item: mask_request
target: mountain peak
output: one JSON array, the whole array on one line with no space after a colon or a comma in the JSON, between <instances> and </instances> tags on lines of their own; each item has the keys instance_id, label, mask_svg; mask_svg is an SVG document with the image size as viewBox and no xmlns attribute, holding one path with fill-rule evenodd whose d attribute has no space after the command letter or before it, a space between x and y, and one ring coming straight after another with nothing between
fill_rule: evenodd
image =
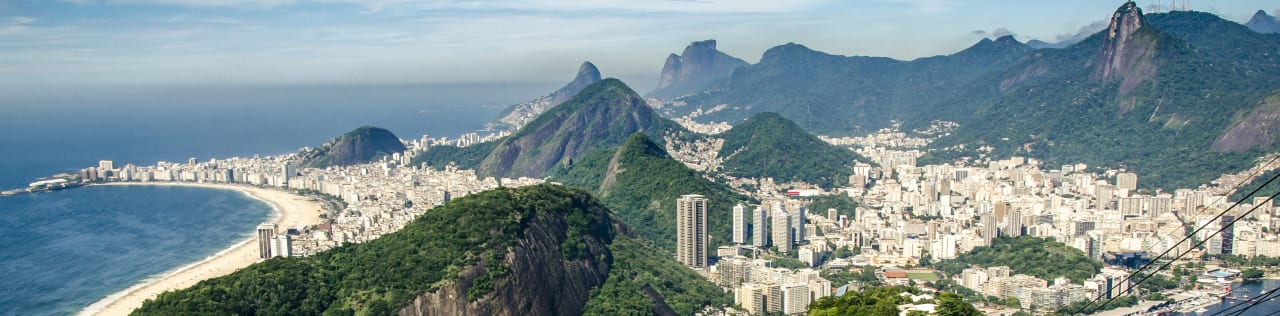
<instances>
[{"instance_id":1,"label":"mountain peak","mask_svg":"<svg viewBox=\"0 0 1280 316\"><path fill-rule=\"evenodd\" d=\"M600 72L595 65L588 61L584 61L581 65L573 81L568 85L573 86L581 85L583 87L602 80Z\"/></svg>"},{"instance_id":2,"label":"mountain peak","mask_svg":"<svg viewBox=\"0 0 1280 316\"><path fill-rule=\"evenodd\" d=\"M371 162L383 156L395 154L407 150L402 142L391 132L385 129L371 126L362 126L329 141L317 148L303 153L304 159L302 166L309 167L345 166Z\"/></svg>"},{"instance_id":3,"label":"mountain peak","mask_svg":"<svg viewBox=\"0 0 1280 316\"><path fill-rule=\"evenodd\" d=\"M511 106L498 115L496 119L486 124L486 127L492 130L503 130L510 131L517 130L542 113L551 108L570 99L588 86L602 80L600 72L596 66L588 61L584 61L580 66L573 80L561 88L546 95Z\"/></svg>"},{"instance_id":4,"label":"mountain peak","mask_svg":"<svg viewBox=\"0 0 1280 316\"><path fill-rule=\"evenodd\" d=\"M712 39L692 42L683 50L681 55L671 54L666 59L657 88L648 95L657 97L672 98L716 88L719 84L730 76L734 70L749 65L744 61L717 50L716 41Z\"/></svg>"},{"instance_id":5,"label":"mountain peak","mask_svg":"<svg viewBox=\"0 0 1280 316\"><path fill-rule=\"evenodd\" d=\"M1246 24L1249 29L1259 33L1276 33L1280 32L1280 22L1273 16L1262 10L1258 10Z\"/></svg>"},{"instance_id":6,"label":"mountain peak","mask_svg":"<svg viewBox=\"0 0 1280 316\"><path fill-rule=\"evenodd\" d=\"M1139 41L1138 31L1148 24L1140 8L1132 1L1128 1L1117 9L1111 18L1105 33L1104 42L1094 62L1094 67L1091 80L1103 80L1122 79L1126 82L1121 85L1122 94L1153 75L1156 69L1152 59L1158 53L1156 47L1158 39L1147 36L1145 40Z\"/></svg>"}]
</instances>

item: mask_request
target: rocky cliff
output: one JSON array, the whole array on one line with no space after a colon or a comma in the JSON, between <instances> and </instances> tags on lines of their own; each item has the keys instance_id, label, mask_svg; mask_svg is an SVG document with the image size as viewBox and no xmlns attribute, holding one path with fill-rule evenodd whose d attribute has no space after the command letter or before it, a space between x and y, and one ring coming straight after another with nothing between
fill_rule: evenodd
<instances>
[{"instance_id":1,"label":"rocky cliff","mask_svg":"<svg viewBox=\"0 0 1280 316\"><path fill-rule=\"evenodd\" d=\"M647 95L662 98L671 98L699 92L716 87L720 82L726 79L737 69L749 65L745 61L716 50L716 40L706 40L692 43L685 48L682 54L678 55L674 54L669 55L665 63L656 89Z\"/></svg>"},{"instance_id":2,"label":"rocky cliff","mask_svg":"<svg viewBox=\"0 0 1280 316\"><path fill-rule=\"evenodd\" d=\"M1119 7L1112 16L1108 27L1104 32L1103 43L1094 61L1092 74L1090 79L1094 81L1107 81L1116 80L1121 81L1118 97L1122 99L1132 90L1143 82L1154 78L1159 68L1157 58L1160 52L1159 45L1168 38L1160 31L1150 28L1143 28L1148 24L1140 8L1134 2L1130 1ZM1130 102L1122 102L1120 113L1128 112L1134 105Z\"/></svg>"},{"instance_id":3,"label":"rocky cliff","mask_svg":"<svg viewBox=\"0 0 1280 316\"><path fill-rule=\"evenodd\" d=\"M512 131L517 130L547 110L570 99L588 86L601 80L601 74L595 65L588 61L582 63L573 80L561 88L549 94L511 106L499 114L498 118L486 124L487 129L499 131Z\"/></svg>"},{"instance_id":4,"label":"rocky cliff","mask_svg":"<svg viewBox=\"0 0 1280 316\"><path fill-rule=\"evenodd\" d=\"M406 147L395 135L388 130L376 127L364 126L351 131L339 137L326 142L319 147L302 153L304 158L302 166L321 168L329 166L346 166L371 162L386 156L405 151Z\"/></svg>"},{"instance_id":5,"label":"rocky cliff","mask_svg":"<svg viewBox=\"0 0 1280 316\"><path fill-rule=\"evenodd\" d=\"M1276 33L1280 32L1280 22L1275 17L1270 15L1265 10L1258 10L1255 14L1246 24L1249 29L1259 33Z\"/></svg>"}]
</instances>

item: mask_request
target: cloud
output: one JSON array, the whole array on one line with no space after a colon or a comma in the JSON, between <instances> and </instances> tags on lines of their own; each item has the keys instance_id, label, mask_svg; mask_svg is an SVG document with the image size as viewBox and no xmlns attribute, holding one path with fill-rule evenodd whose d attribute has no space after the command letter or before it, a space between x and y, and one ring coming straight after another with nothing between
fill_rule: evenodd
<instances>
[{"instance_id":1,"label":"cloud","mask_svg":"<svg viewBox=\"0 0 1280 316\"><path fill-rule=\"evenodd\" d=\"M364 7L367 13L375 13L395 9L418 10L453 10L486 11L518 10L533 11L603 11L648 12L715 13L780 13L815 7L815 5L830 2L835 0L797 0L787 1L765 0L674 0L652 1L618 0L519 0L491 1L469 0L461 1L439 0L61 0L82 5L110 5L114 4L201 7L227 7L261 9L269 9L310 4L349 4ZM914 0L910 2L951 2L946 0Z\"/></svg>"},{"instance_id":2,"label":"cloud","mask_svg":"<svg viewBox=\"0 0 1280 316\"><path fill-rule=\"evenodd\" d=\"M969 33L969 36L977 38L997 38L1007 36L1017 36L1017 34L1004 27L999 27L992 31L980 30L974 30Z\"/></svg>"},{"instance_id":3,"label":"cloud","mask_svg":"<svg viewBox=\"0 0 1280 316\"><path fill-rule=\"evenodd\" d=\"M1067 42L1071 43L1078 42L1094 34L1107 28L1109 24L1109 22L1105 20L1099 20L1080 27L1076 33L1070 33L1060 34L1055 37L1055 41L1061 43Z\"/></svg>"},{"instance_id":4,"label":"cloud","mask_svg":"<svg viewBox=\"0 0 1280 316\"><path fill-rule=\"evenodd\" d=\"M9 22L0 26L0 35L9 35L22 33L28 30L35 21L35 18L18 16L9 18Z\"/></svg>"},{"instance_id":5,"label":"cloud","mask_svg":"<svg viewBox=\"0 0 1280 316\"><path fill-rule=\"evenodd\" d=\"M890 2L902 4L906 4L923 13L930 14L940 13L950 11L961 6L960 0L889 0Z\"/></svg>"}]
</instances>

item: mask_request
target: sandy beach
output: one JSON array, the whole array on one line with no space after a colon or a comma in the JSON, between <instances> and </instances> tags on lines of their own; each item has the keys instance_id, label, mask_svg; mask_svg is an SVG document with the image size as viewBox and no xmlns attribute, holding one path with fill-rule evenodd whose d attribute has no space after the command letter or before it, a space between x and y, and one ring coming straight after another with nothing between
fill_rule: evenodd
<instances>
[{"instance_id":1,"label":"sandy beach","mask_svg":"<svg viewBox=\"0 0 1280 316\"><path fill-rule=\"evenodd\" d=\"M225 275L252 264L258 260L258 249L253 237L249 237L201 261L168 272L161 276L155 276L119 292L114 293L88 306L76 315L125 315L141 305L145 300L153 298L166 291L187 288L203 280ZM280 230L314 225L320 222L321 206L308 198L280 191L249 186L218 184L174 183L112 183L103 185L142 185L183 186L240 191L271 206L274 210L270 221L276 223Z\"/></svg>"}]
</instances>

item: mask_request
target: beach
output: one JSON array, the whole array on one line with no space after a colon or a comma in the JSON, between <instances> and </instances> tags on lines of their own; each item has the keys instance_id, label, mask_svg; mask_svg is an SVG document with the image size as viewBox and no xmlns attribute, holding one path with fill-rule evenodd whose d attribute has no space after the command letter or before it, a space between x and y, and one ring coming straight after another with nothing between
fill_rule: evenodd
<instances>
[{"instance_id":1,"label":"beach","mask_svg":"<svg viewBox=\"0 0 1280 316\"><path fill-rule=\"evenodd\" d=\"M92 304L76 315L125 315L140 306L145 300L153 298L166 291L187 288L203 280L226 275L257 262L259 254L252 228L246 233L247 238L205 259L147 279L124 290L112 294ZM240 191L273 207L273 214L269 222L275 223L281 231L290 228L299 228L320 223L321 205L309 198L275 190L242 185L160 182L158 183L113 183L101 185L140 185L181 186Z\"/></svg>"}]
</instances>

